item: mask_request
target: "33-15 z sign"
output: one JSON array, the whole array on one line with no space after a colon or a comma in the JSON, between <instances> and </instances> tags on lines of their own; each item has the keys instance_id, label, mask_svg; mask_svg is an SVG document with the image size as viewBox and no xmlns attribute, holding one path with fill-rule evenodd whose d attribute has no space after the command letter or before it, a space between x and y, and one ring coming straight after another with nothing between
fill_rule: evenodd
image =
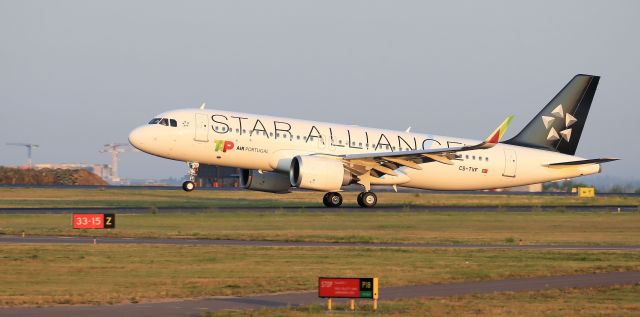
<instances>
[{"instance_id":1,"label":"33-15 z sign","mask_svg":"<svg viewBox=\"0 0 640 317\"><path fill-rule=\"evenodd\" d=\"M115 214L73 214L73 229L106 229L115 228Z\"/></svg>"}]
</instances>

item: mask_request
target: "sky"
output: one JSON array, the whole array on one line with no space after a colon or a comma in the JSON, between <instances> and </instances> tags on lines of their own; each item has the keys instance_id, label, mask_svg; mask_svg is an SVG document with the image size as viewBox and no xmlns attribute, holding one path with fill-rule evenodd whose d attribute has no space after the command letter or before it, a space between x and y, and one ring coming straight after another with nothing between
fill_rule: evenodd
<instances>
[{"instance_id":1,"label":"sky","mask_svg":"<svg viewBox=\"0 0 640 317\"><path fill-rule=\"evenodd\" d=\"M638 145L640 106L640 1L316 1L16 1L0 0L0 165L17 165L26 162L26 149L4 145L8 142L27 142L42 145L34 153L34 163L109 163L110 156L99 152L104 143L127 142L128 132L164 111L207 104L209 108L402 130L411 126L413 131L468 138L483 139L508 115L516 115L506 137L516 135L576 73L602 75L576 155L588 158L617 157L623 160L607 164L602 171L607 176L628 178L639 176L640 149ZM126 178L154 178L183 177L187 165L141 153L124 153L120 161L120 175Z\"/></svg>"}]
</instances>

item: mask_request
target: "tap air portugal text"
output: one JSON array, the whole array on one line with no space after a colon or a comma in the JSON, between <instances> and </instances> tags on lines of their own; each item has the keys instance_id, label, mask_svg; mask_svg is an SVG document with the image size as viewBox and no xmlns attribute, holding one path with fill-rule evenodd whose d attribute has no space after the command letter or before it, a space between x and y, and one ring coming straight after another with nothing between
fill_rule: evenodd
<instances>
[{"instance_id":1,"label":"tap air portugal text","mask_svg":"<svg viewBox=\"0 0 640 317\"><path fill-rule=\"evenodd\" d=\"M341 206L342 201L341 190L345 185L358 184L364 189L358 196L357 203L363 207L373 207L377 202L377 196L370 191L372 185L384 185L436 190L472 190L502 188L570 178L600 172L600 163L616 160L610 158L588 159L574 156L599 80L599 76L577 75L514 137L505 141L500 141L513 117L509 117L482 141L403 131L396 131L208 109L185 109L166 112L158 115L147 124L132 131L129 137L130 144L143 151L164 158L189 162L191 180L184 183L183 187L187 192L194 189L193 179L199 163L241 168L240 182L246 189L286 194L293 187L327 192L322 202L329 207Z\"/></svg>"}]
</instances>

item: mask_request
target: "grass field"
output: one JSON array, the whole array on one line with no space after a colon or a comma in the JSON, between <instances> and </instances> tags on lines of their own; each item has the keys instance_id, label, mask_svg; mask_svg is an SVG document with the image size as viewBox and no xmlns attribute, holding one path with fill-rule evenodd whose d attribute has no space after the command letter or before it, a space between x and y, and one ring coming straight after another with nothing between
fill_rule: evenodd
<instances>
[{"instance_id":1,"label":"grass field","mask_svg":"<svg viewBox=\"0 0 640 317\"><path fill-rule=\"evenodd\" d=\"M471 243L476 244L545 244L640 245L640 213L577 212L392 212L386 211L332 212L282 211L268 212L211 212L175 213L117 214L117 228L112 230L71 230L71 214L0 214L0 234L57 235L193 238L255 240L346 242L383 242L449 244Z\"/></svg>"},{"instance_id":2,"label":"grass field","mask_svg":"<svg viewBox=\"0 0 640 317\"><path fill-rule=\"evenodd\" d=\"M156 190L122 189L106 187L102 189L0 188L0 208L39 208L108 207L148 207L152 208L173 207L181 208L196 207L213 207L232 206L236 207L277 206L315 207L322 206L322 193L314 192L296 192L284 195L245 191L216 191L204 190L187 193L178 189ZM640 197L605 196L588 199L571 196L501 195L440 194L428 192L418 193L404 193L382 192L378 194L379 205L424 206L527 206L535 207L544 206L572 206L597 205L640 206ZM356 206L356 192L346 192L344 196L346 205Z\"/></svg>"},{"instance_id":3,"label":"grass field","mask_svg":"<svg viewBox=\"0 0 640 317\"><path fill-rule=\"evenodd\" d=\"M554 290L531 292L484 294L453 297L443 297L381 302L379 309L375 314L371 312L370 302L362 301L355 312L350 312L346 306L339 306L333 311L336 315L359 316L497 316L638 316L640 312L640 285L597 288ZM252 311L227 311L215 313L203 313L201 317L238 317L242 316L253 317L303 317L320 317L328 315L326 308L320 305L312 305L296 308L259 309Z\"/></svg>"},{"instance_id":4,"label":"grass field","mask_svg":"<svg viewBox=\"0 0 640 317\"><path fill-rule=\"evenodd\" d=\"M562 207L549 211L539 210L541 206L604 205L639 206L640 199L617 196L582 199L570 197L404 193L380 193L382 203L401 207L379 210L305 211L306 207L319 205L321 194L299 192L288 195L275 195L242 191L198 191L189 194L178 190L74 189L21 189L0 188L0 207L19 208L69 208L69 214L0 214L0 234L150 237L345 242L388 242L442 244L513 244L640 245L640 211L617 213L595 207L589 212L567 212ZM417 249L413 248L349 248L180 246L172 245L33 245L8 244L0 246L0 306L75 304L106 304L221 295L241 295L315 289L318 276L379 276L383 287L390 286L601 272L640 270L640 253L633 251L592 251ZM638 286L486 295L384 302L378 315L386 316L461 315L581 315L586 312L593 315L633 315L638 312ZM71 230L71 213L75 207L146 207L150 212L133 214L118 213L116 230ZM295 309L272 309L247 312L224 312L220 316L318 316L327 314L318 305ZM412 211L412 206L444 206L462 206L460 211L442 212ZM162 208L204 207L199 212L163 213ZM473 212L463 210L469 205L496 206L495 211ZM509 206L531 206L530 212L509 212ZM223 206L237 206L235 211L215 210ZM345 200L355 201L355 193L345 193ZM254 211L255 206L270 206L274 209ZM299 208L282 210L277 207L294 206ZM372 314L365 311L355 315Z\"/></svg>"},{"instance_id":5,"label":"grass field","mask_svg":"<svg viewBox=\"0 0 640 317\"><path fill-rule=\"evenodd\" d=\"M189 298L205 296L254 294L315 289L318 276L379 276L382 286L391 286L553 275L558 274L576 274L594 272L640 270L640 253L621 251L556 251L384 249L364 248L214 247L204 246L135 245L3 245L0 249L0 306L27 305L74 304L86 303L97 304L144 301L148 299Z\"/></svg>"}]
</instances>

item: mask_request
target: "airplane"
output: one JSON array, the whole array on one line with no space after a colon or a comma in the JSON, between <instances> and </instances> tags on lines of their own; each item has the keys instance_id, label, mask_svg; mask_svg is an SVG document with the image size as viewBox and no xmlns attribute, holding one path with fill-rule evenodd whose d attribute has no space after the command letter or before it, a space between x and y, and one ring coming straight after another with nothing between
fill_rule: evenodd
<instances>
[{"instance_id":1,"label":"airplane","mask_svg":"<svg viewBox=\"0 0 640 317\"><path fill-rule=\"evenodd\" d=\"M600 77L591 75L578 74L513 138L501 141L513 117L509 117L482 141L406 131L398 131L209 109L203 103L200 108L173 110L156 115L148 124L135 128L129 135L130 144L143 152L169 159L187 162L190 177L182 186L185 191L193 191L199 163L240 168L240 185L249 190L277 193L286 193L295 188L325 192L322 203L327 207L338 207L344 202L340 193L346 185L357 184L363 188L356 201L362 207L374 207L379 199L371 190L373 185L392 186L397 192L397 187L434 190L482 190L511 187L572 178L601 172L601 163L618 160L614 158L585 159L574 155L576 151Z\"/></svg>"}]
</instances>

